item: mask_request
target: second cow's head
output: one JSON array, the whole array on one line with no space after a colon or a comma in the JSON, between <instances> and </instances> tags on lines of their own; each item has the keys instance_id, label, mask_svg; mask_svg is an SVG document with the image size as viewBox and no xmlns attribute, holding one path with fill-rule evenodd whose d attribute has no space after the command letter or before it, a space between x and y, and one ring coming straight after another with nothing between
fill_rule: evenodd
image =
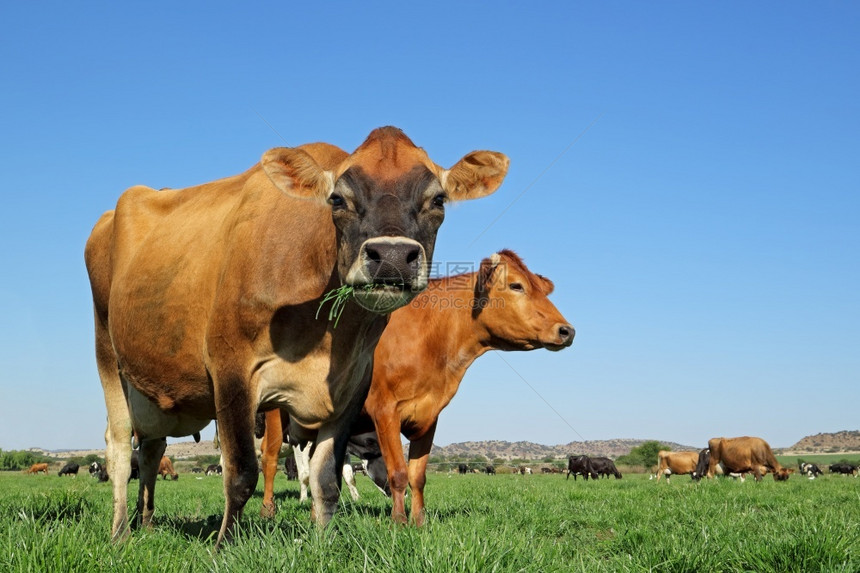
<instances>
[{"instance_id":1,"label":"second cow's head","mask_svg":"<svg viewBox=\"0 0 860 573\"><path fill-rule=\"evenodd\" d=\"M427 285L437 231L443 220L445 202L486 197L498 188L506 175L509 161L505 154L489 151L473 151L447 170L436 164L398 128L386 127L374 130L351 155L327 144L315 144L294 148L276 148L265 153L261 164L273 183L286 194L328 203L337 234L338 273L342 282L355 288L354 294L358 303L374 312L387 313L406 304Z\"/></svg>"}]
</instances>

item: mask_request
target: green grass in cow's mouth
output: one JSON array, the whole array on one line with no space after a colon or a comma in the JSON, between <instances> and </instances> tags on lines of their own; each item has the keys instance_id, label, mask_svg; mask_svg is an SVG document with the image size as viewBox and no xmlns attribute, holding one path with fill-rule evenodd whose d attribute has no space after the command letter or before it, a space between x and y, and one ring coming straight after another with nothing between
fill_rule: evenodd
<instances>
[{"instance_id":1,"label":"green grass in cow's mouth","mask_svg":"<svg viewBox=\"0 0 860 573\"><path fill-rule=\"evenodd\" d=\"M355 290L354 286L344 284L337 288L326 293L321 301L315 317L319 319L319 314L325 304L330 301L334 301L333 302L328 314L328 318L330 321L334 319L334 327L336 328L347 302L353 295Z\"/></svg>"},{"instance_id":2,"label":"green grass in cow's mouth","mask_svg":"<svg viewBox=\"0 0 860 573\"><path fill-rule=\"evenodd\" d=\"M352 296L354 296L357 290L362 290L366 292L370 292L378 289L383 291L388 290L404 290L406 287L405 283L388 284L376 283L370 283L358 287L344 284L337 288L330 291L324 295L321 301L316 314L317 319L323 306L329 301L333 301L328 314L329 321L334 320L334 328L336 328L347 303Z\"/></svg>"}]
</instances>

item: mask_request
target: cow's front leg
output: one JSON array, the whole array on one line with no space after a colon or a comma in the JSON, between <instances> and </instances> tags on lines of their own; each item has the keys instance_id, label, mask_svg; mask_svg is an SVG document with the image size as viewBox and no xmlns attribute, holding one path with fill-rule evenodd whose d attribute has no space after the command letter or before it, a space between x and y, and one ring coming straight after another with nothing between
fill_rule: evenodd
<instances>
[{"instance_id":1,"label":"cow's front leg","mask_svg":"<svg viewBox=\"0 0 860 573\"><path fill-rule=\"evenodd\" d=\"M406 463L404 459L400 437L400 418L396 411L392 409L373 419L376 428L380 449L386 466L389 485L391 491L392 505L391 517L394 522L404 524L408 521L405 506L405 493L408 482L408 476Z\"/></svg>"},{"instance_id":2,"label":"cow's front leg","mask_svg":"<svg viewBox=\"0 0 860 573\"><path fill-rule=\"evenodd\" d=\"M225 511L215 548L220 548L222 543L230 541L235 522L241 518L242 510L254 491L258 480L259 468L256 457L253 434L255 409L247 403L241 404L235 399L229 408L220 409L217 421L223 459L223 476L225 495Z\"/></svg>"},{"instance_id":3,"label":"cow's front leg","mask_svg":"<svg viewBox=\"0 0 860 573\"><path fill-rule=\"evenodd\" d=\"M340 424L329 424L320 428L317 439L311 452L309 468L310 472L310 485L312 500L312 519L321 527L327 525L333 516L340 496L341 480L341 474L348 436L349 424L344 424L341 420Z\"/></svg>"},{"instance_id":4,"label":"cow's front leg","mask_svg":"<svg viewBox=\"0 0 860 573\"><path fill-rule=\"evenodd\" d=\"M264 490L261 517L273 517L276 512L273 490L274 481L277 470L278 455L281 449L283 441L283 433L280 410L275 409L265 413L265 432L262 447L262 462L264 481Z\"/></svg>"},{"instance_id":5,"label":"cow's front leg","mask_svg":"<svg viewBox=\"0 0 860 573\"><path fill-rule=\"evenodd\" d=\"M428 431L421 437L410 442L409 455L408 476L410 488L413 494L411 509L411 521L417 526L421 527L425 523L424 489L426 482L426 469L436 427L435 421Z\"/></svg>"},{"instance_id":6,"label":"cow's front leg","mask_svg":"<svg viewBox=\"0 0 860 573\"><path fill-rule=\"evenodd\" d=\"M154 491L157 479L157 473L160 461L166 449L166 437L152 439L141 439L139 453L139 492L134 522L134 526L150 527L154 508Z\"/></svg>"}]
</instances>

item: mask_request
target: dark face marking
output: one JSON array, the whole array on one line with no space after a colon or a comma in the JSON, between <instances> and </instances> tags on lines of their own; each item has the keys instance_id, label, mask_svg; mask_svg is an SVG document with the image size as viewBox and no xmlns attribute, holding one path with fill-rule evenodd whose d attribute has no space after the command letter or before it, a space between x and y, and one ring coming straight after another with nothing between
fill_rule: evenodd
<instances>
[{"instance_id":1,"label":"dark face marking","mask_svg":"<svg viewBox=\"0 0 860 573\"><path fill-rule=\"evenodd\" d=\"M379 237L403 237L414 240L425 249L425 265L429 266L432 257L437 231L444 219L445 194L437 178L428 168L422 165L418 165L396 179L380 181L372 178L359 166L349 167L337 181L329 201L338 236L339 256L338 264L341 277L345 277L351 267L360 255L360 248L366 241Z\"/></svg>"}]
</instances>

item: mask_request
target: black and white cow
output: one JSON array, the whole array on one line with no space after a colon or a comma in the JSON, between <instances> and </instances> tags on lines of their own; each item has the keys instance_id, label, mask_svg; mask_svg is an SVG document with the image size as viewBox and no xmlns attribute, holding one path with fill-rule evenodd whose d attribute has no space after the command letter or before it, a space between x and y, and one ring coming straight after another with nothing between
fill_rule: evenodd
<instances>
[{"instance_id":1,"label":"black and white cow","mask_svg":"<svg viewBox=\"0 0 860 573\"><path fill-rule=\"evenodd\" d=\"M90 464L89 468L89 472L92 477L97 478L99 482L105 482L109 481L109 476L106 467L99 462L95 461Z\"/></svg>"},{"instance_id":2,"label":"black and white cow","mask_svg":"<svg viewBox=\"0 0 860 573\"><path fill-rule=\"evenodd\" d=\"M221 465L217 464L212 464L206 467L205 473L207 476L216 475L222 475L223 469Z\"/></svg>"},{"instance_id":3,"label":"black and white cow","mask_svg":"<svg viewBox=\"0 0 860 573\"><path fill-rule=\"evenodd\" d=\"M824 474L817 465L810 463L798 461L798 465L800 472L807 475L810 479L814 479L818 476Z\"/></svg>"},{"instance_id":4,"label":"black and white cow","mask_svg":"<svg viewBox=\"0 0 860 573\"><path fill-rule=\"evenodd\" d=\"M595 480L599 477L592 466L591 459L585 455L581 455L579 456L570 456L568 463L568 474L566 479L569 479L570 475L574 475L575 482L578 475L583 475L586 480L590 477Z\"/></svg>"}]
</instances>

